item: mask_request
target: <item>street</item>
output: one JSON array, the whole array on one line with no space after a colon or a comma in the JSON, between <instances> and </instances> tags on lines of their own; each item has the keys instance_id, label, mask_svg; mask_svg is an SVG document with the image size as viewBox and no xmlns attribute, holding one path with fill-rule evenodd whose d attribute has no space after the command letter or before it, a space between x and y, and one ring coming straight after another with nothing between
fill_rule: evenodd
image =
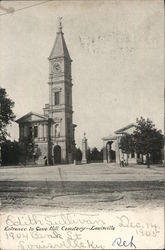
<instances>
[{"instance_id":1,"label":"street","mask_svg":"<svg viewBox=\"0 0 165 250\"><path fill-rule=\"evenodd\" d=\"M79 165L62 165L42 167L35 166L17 167L1 167L0 172L0 189L1 211L5 211L14 209L35 210L46 210L52 209L61 210L79 209L86 210L122 210L135 209L141 207L150 207L154 208L163 206L164 200L164 168L155 166L153 166L149 169L145 166L141 165L129 166L121 168L115 164L91 163L93 164Z\"/></svg>"}]
</instances>

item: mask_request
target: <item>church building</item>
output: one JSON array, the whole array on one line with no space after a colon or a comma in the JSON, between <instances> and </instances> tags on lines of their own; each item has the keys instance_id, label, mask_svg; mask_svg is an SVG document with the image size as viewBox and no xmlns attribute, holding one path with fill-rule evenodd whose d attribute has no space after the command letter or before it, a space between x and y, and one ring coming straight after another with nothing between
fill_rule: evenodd
<instances>
[{"instance_id":1,"label":"church building","mask_svg":"<svg viewBox=\"0 0 165 250\"><path fill-rule=\"evenodd\" d=\"M59 24L55 42L49 57L49 79L48 83L49 89L49 103L44 105L46 106L43 109L43 114L31 112L18 119L17 122L19 125L19 141L24 144L28 141L33 147L32 157L36 164L45 164L45 158L48 164L71 163L74 159L74 152L75 146L74 133L76 125L73 124L73 120L72 113L73 115L72 104L72 81L71 66L72 60L69 54L64 38L64 33L63 35L61 20L59 20Z\"/></svg>"}]
</instances>

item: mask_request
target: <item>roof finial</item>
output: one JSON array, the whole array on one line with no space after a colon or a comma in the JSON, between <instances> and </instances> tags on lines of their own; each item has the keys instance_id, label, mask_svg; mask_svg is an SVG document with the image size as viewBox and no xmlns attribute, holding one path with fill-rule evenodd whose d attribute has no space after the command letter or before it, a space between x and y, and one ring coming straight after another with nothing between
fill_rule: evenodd
<instances>
[{"instance_id":1,"label":"roof finial","mask_svg":"<svg viewBox=\"0 0 165 250\"><path fill-rule=\"evenodd\" d=\"M62 21L61 23L62 17L58 17L58 31L61 32L62 32Z\"/></svg>"}]
</instances>

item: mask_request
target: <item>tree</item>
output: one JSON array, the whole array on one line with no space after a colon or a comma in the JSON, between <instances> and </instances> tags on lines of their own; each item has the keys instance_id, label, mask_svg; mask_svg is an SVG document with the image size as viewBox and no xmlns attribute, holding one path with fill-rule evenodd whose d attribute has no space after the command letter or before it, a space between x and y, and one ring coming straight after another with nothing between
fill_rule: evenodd
<instances>
[{"instance_id":1,"label":"tree","mask_svg":"<svg viewBox=\"0 0 165 250\"><path fill-rule=\"evenodd\" d=\"M5 165L15 165L19 163L19 159L20 151L19 143L17 141L13 141L7 140L6 141L2 143L1 147L2 155L2 164Z\"/></svg>"},{"instance_id":2,"label":"tree","mask_svg":"<svg viewBox=\"0 0 165 250\"><path fill-rule=\"evenodd\" d=\"M87 152L87 158L88 162L98 162L103 160L103 149L100 151L95 147L91 149L88 147Z\"/></svg>"},{"instance_id":3,"label":"tree","mask_svg":"<svg viewBox=\"0 0 165 250\"><path fill-rule=\"evenodd\" d=\"M87 161L90 162L91 160L91 151L89 147L87 149Z\"/></svg>"},{"instance_id":4,"label":"tree","mask_svg":"<svg viewBox=\"0 0 165 250\"><path fill-rule=\"evenodd\" d=\"M127 154L127 165L128 163L128 155L133 152L135 151L135 147L133 137L133 135L129 134L124 134L121 138L120 140L119 147L122 151L123 153Z\"/></svg>"},{"instance_id":5,"label":"tree","mask_svg":"<svg viewBox=\"0 0 165 250\"><path fill-rule=\"evenodd\" d=\"M103 161L103 147L100 151L100 155L99 160L102 161Z\"/></svg>"},{"instance_id":6,"label":"tree","mask_svg":"<svg viewBox=\"0 0 165 250\"><path fill-rule=\"evenodd\" d=\"M14 103L11 99L7 97L7 94L5 89L0 87L0 140L1 142L5 140L8 134L7 135L7 130L6 128L13 120L14 122L15 116L12 109L14 107Z\"/></svg>"},{"instance_id":7,"label":"tree","mask_svg":"<svg viewBox=\"0 0 165 250\"><path fill-rule=\"evenodd\" d=\"M99 161L100 159L100 154L99 150L95 147L94 147L91 152L91 160L94 161Z\"/></svg>"},{"instance_id":8,"label":"tree","mask_svg":"<svg viewBox=\"0 0 165 250\"><path fill-rule=\"evenodd\" d=\"M81 162L82 158L82 150L81 152L80 148L76 148L75 151L75 157L76 161Z\"/></svg>"},{"instance_id":9,"label":"tree","mask_svg":"<svg viewBox=\"0 0 165 250\"><path fill-rule=\"evenodd\" d=\"M31 136L27 136L29 137L25 137L23 141L19 143L20 147L20 160L26 165L27 162L31 161L35 163L35 161L38 157L40 155L38 151L38 147L35 147L35 144Z\"/></svg>"},{"instance_id":10,"label":"tree","mask_svg":"<svg viewBox=\"0 0 165 250\"><path fill-rule=\"evenodd\" d=\"M163 137L163 136L161 133L161 131L156 129L155 126L152 121L147 118L148 119L144 119L142 116L139 120L138 118L136 122L137 124L135 130L133 133L133 138L136 152L141 154L146 155L147 167L150 167L150 158L154 153L159 152L163 147L164 142Z\"/></svg>"}]
</instances>

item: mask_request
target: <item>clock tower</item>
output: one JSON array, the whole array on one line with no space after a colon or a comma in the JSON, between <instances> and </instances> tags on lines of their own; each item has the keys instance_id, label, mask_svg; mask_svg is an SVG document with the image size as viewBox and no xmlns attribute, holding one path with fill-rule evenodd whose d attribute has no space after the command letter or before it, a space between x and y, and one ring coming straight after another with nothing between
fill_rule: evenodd
<instances>
[{"instance_id":1,"label":"clock tower","mask_svg":"<svg viewBox=\"0 0 165 250\"><path fill-rule=\"evenodd\" d=\"M49 142L49 161L55 164L62 163L70 163L73 161L73 157L75 145L74 136L74 130L76 126L73 123L72 116L73 112L72 107L72 86L71 65L72 61L69 54L64 38L62 30L61 18L59 18L58 30L55 42L53 46L52 50L48 59L49 61L49 104L46 104L44 110L44 115L48 117L50 122L49 136L50 134Z\"/></svg>"}]
</instances>

